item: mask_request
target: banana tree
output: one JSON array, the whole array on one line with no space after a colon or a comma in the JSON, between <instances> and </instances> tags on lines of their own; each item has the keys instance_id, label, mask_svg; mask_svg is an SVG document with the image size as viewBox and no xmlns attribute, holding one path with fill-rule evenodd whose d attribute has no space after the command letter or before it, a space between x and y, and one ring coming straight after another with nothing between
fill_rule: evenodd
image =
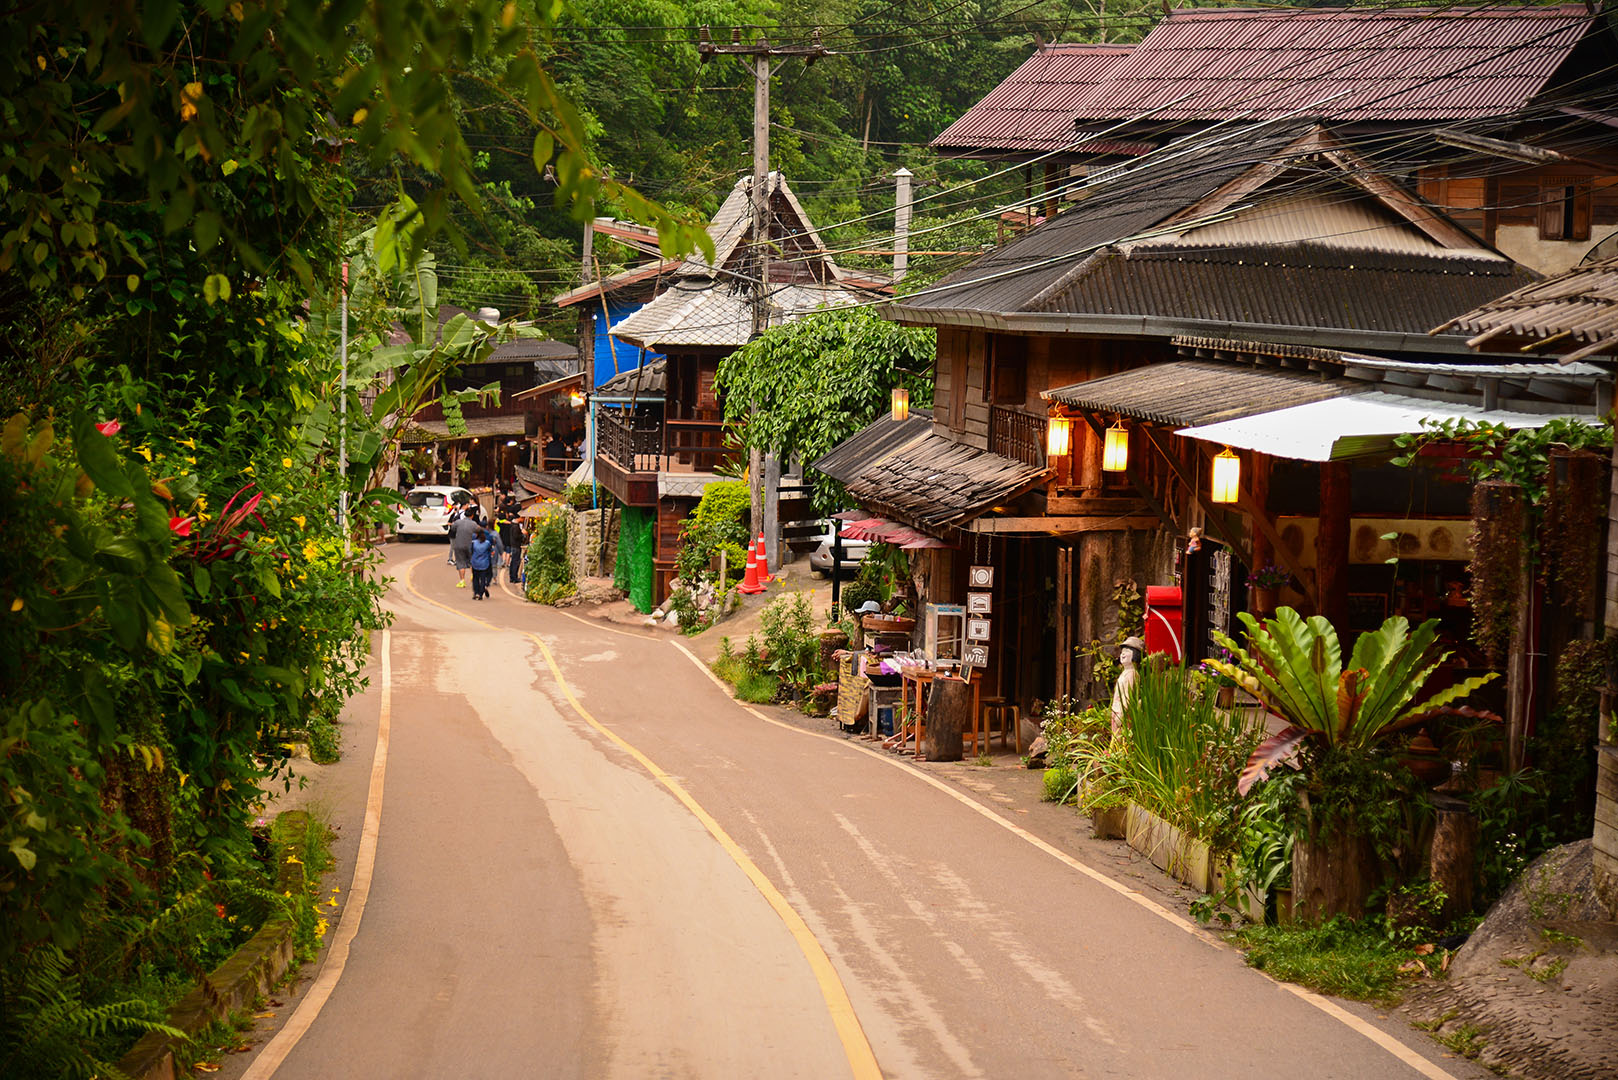
<instances>
[{"instance_id":1,"label":"banana tree","mask_svg":"<svg viewBox=\"0 0 1618 1080\"><path fill-rule=\"evenodd\" d=\"M1238 780L1238 792L1243 795L1283 759L1308 741L1339 750L1367 750L1439 715L1455 715L1500 721L1498 714L1456 704L1493 679L1497 673L1471 677L1417 701L1424 686L1450 654L1437 644L1438 620L1429 620L1412 631L1405 617L1388 618L1378 630L1361 634L1345 669L1338 633L1328 620L1316 615L1306 620L1290 607L1281 607L1273 618L1262 621L1245 612L1238 614L1247 629L1247 650L1222 632L1212 635L1230 659L1208 659L1207 666L1233 680L1289 726L1256 747Z\"/></svg>"}]
</instances>

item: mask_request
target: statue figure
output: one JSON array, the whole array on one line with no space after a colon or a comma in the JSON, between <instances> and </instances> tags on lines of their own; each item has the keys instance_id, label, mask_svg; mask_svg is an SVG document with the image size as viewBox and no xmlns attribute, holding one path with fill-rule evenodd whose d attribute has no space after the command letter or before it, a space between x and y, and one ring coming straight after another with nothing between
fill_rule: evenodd
<instances>
[{"instance_id":1,"label":"statue figure","mask_svg":"<svg viewBox=\"0 0 1618 1080\"><path fill-rule=\"evenodd\" d=\"M1114 738L1122 733L1124 710L1138 680L1138 664L1145 652L1143 640L1136 636L1131 636L1121 644L1119 656L1121 671L1116 681L1111 702L1111 727Z\"/></svg>"}]
</instances>

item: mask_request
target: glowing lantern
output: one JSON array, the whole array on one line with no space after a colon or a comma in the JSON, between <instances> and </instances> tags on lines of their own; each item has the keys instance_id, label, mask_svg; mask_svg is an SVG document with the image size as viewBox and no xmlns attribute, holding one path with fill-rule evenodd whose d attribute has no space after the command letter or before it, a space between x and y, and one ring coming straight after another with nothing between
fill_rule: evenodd
<instances>
[{"instance_id":1,"label":"glowing lantern","mask_svg":"<svg viewBox=\"0 0 1618 1080\"><path fill-rule=\"evenodd\" d=\"M1064 417L1052 417L1048 419L1046 452L1048 458L1064 457L1070 453L1072 421Z\"/></svg>"},{"instance_id":2,"label":"glowing lantern","mask_svg":"<svg viewBox=\"0 0 1618 1080\"><path fill-rule=\"evenodd\" d=\"M909 413L909 393L907 388L897 386L892 389L891 396L891 417L894 422L901 422L907 420Z\"/></svg>"},{"instance_id":3,"label":"glowing lantern","mask_svg":"<svg viewBox=\"0 0 1618 1080\"><path fill-rule=\"evenodd\" d=\"M1240 482L1240 458L1227 447L1213 459L1211 501L1215 503L1231 504L1238 502Z\"/></svg>"},{"instance_id":4,"label":"glowing lantern","mask_svg":"<svg viewBox=\"0 0 1618 1080\"><path fill-rule=\"evenodd\" d=\"M1105 431L1101 469L1104 471L1117 473L1126 471L1128 464L1129 441L1127 429L1119 421Z\"/></svg>"}]
</instances>

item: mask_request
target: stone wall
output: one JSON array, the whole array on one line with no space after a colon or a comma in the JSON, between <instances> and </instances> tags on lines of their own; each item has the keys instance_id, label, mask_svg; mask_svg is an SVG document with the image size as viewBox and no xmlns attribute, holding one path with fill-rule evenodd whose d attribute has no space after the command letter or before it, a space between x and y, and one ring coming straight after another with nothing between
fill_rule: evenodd
<instances>
[{"instance_id":1,"label":"stone wall","mask_svg":"<svg viewBox=\"0 0 1618 1080\"><path fill-rule=\"evenodd\" d=\"M586 577L611 577L616 556L618 514L604 509L579 511L569 508L568 513L568 544L569 558L575 580L582 582ZM602 530L604 521L608 530L607 545L602 549Z\"/></svg>"}]
</instances>

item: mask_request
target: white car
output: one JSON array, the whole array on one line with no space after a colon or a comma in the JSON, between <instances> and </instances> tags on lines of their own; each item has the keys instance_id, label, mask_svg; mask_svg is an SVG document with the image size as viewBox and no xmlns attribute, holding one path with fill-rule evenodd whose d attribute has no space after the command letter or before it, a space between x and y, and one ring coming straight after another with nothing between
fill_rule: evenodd
<instances>
[{"instance_id":1,"label":"white car","mask_svg":"<svg viewBox=\"0 0 1618 1080\"><path fill-rule=\"evenodd\" d=\"M810 553L810 572L820 576L829 576L833 560L833 527L840 527L840 523L834 521L822 522L823 527L818 544ZM856 571L869 550L870 541L856 540L844 537L841 541L842 550L839 562L839 576L847 580Z\"/></svg>"},{"instance_id":2,"label":"white car","mask_svg":"<svg viewBox=\"0 0 1618 1080\"><path fill-rule=\"evenodd\" d=\"M474 500L470 491L461 487L424 485L411 489L405 496L407 505L399 509L396 530L400 539L405 540L415 536L446 538L449 519L454 510L471 504Z\"/></svg>"}]
</instances>

